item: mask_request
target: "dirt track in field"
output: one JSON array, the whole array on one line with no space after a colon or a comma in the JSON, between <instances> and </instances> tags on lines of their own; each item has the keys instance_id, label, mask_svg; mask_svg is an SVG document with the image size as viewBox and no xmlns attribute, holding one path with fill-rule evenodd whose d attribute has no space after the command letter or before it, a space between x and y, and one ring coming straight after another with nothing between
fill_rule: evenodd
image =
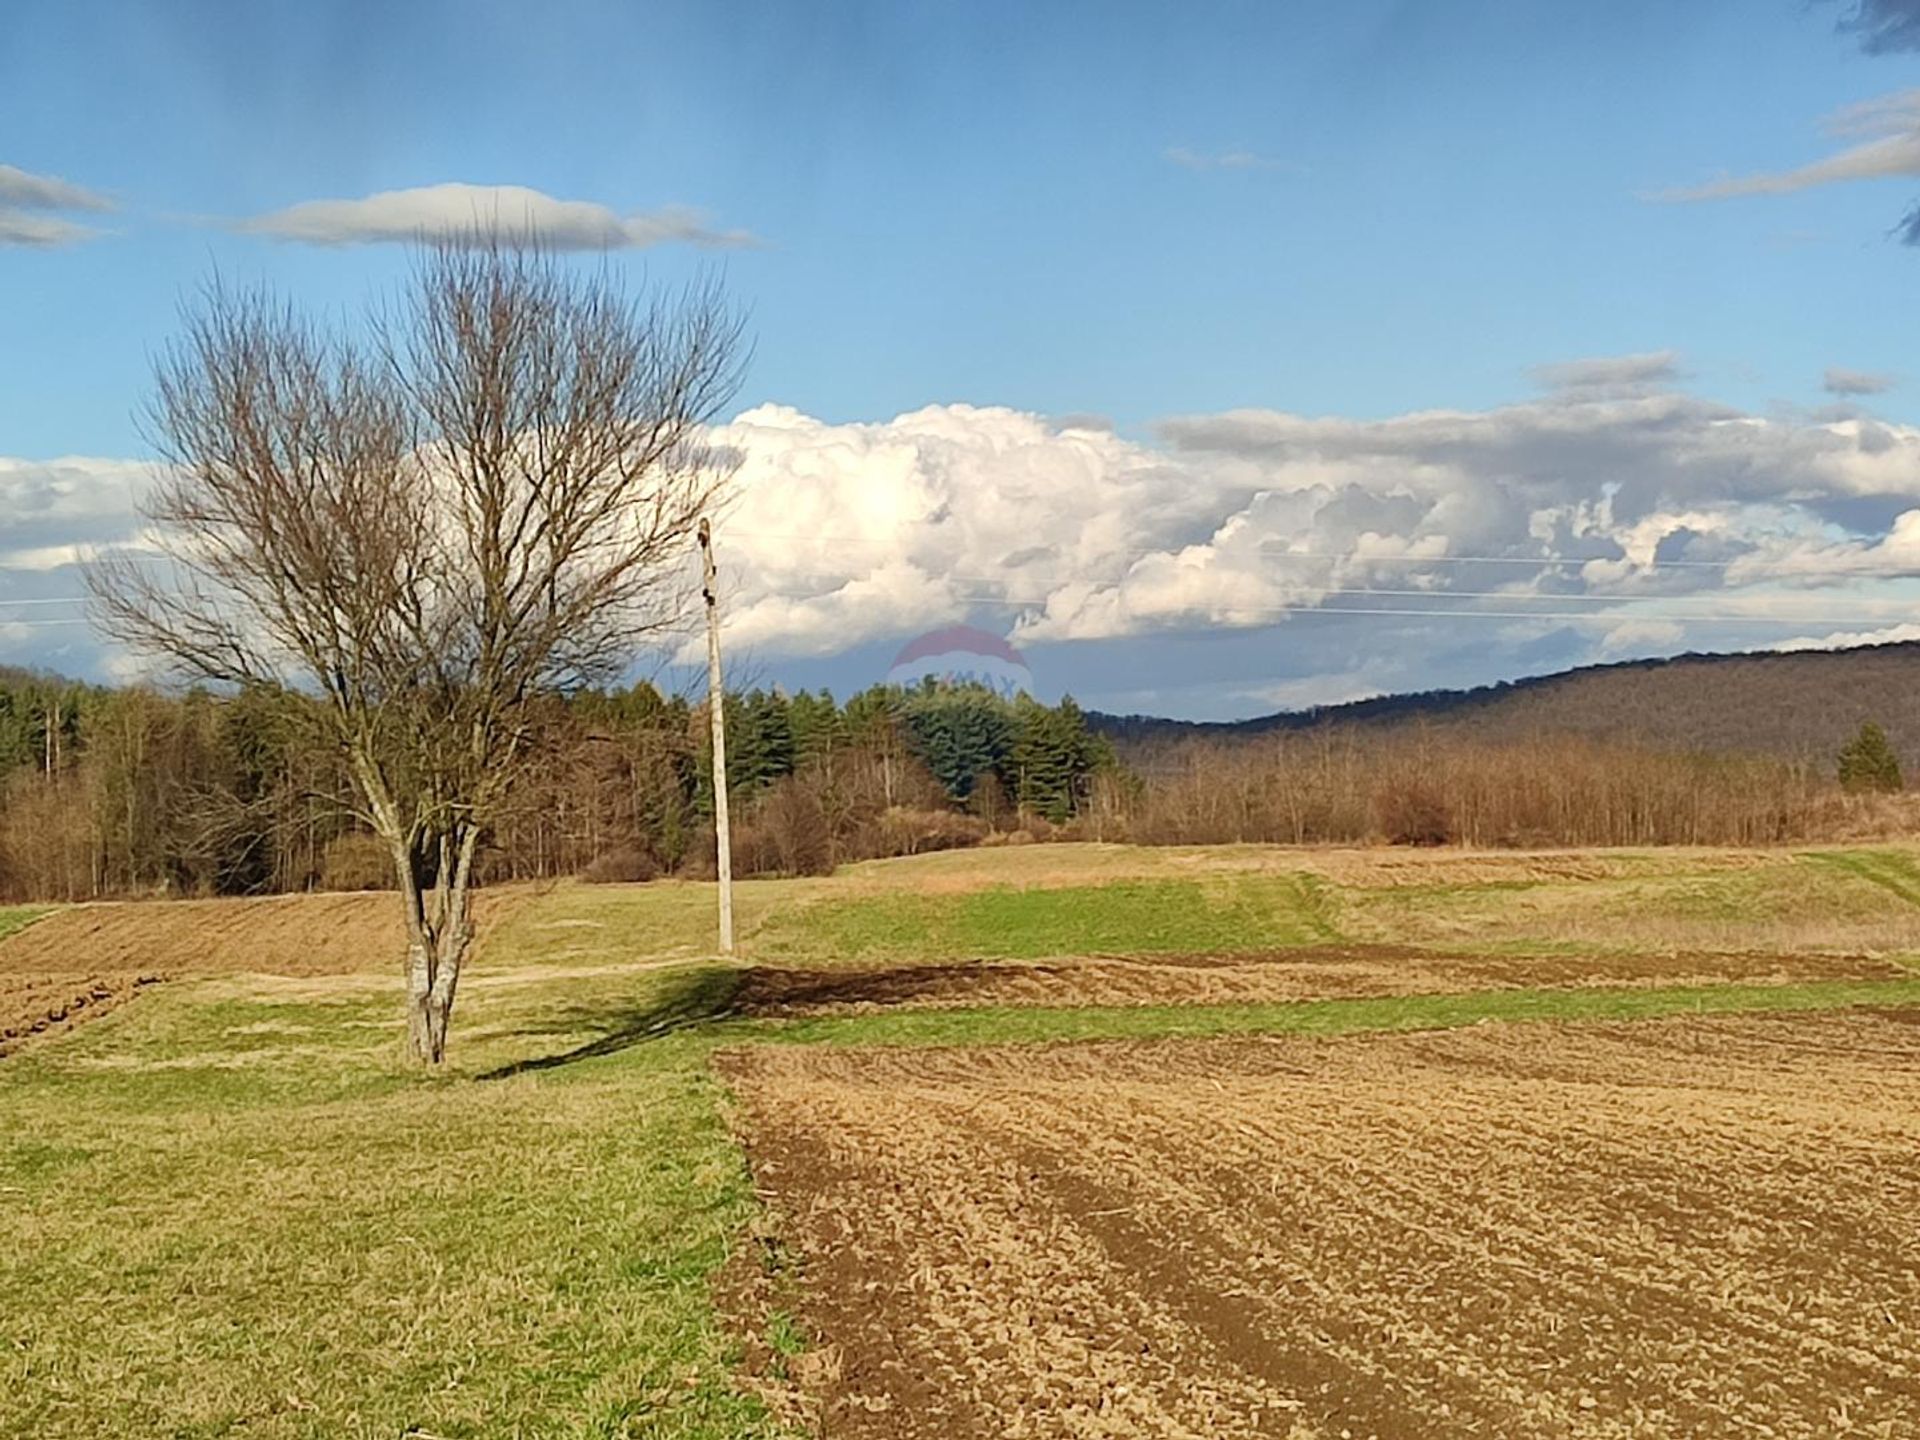
<instances>
[{"instance_id":1,"label":"dirt track in field","mask_svg":"<svg viewBox=\"0 0 1920 1440\"><path fill-rule=\"evenodd\" d=\"M1053 1436L1905 1436L1920 1432L1920 1010L1561 1026L1490 1026L1420 1035L1137 1043L970 1050L741 1049L718 1061L735 1088L757 1182L800 1266L798 1309L818 1343L805 1368L810 1408L834 1440Z\"/></svg>"},{"instance_id":2,"label":"dirt track in field","mask_svg":"<svg viewBox=\"0 0 1920 1440\"><path fill-rule=\"evenodd\" d=\"M1350 945L1305 947L1260 954L1138 958L1101 957L1040 963L962 962L871 969L762 967L749 971L734 1002L742 1014L773 1018L910 1008L1253 1003L1506 989L1590 986L1668 986L1898 978L1913 973L1881 957L1813 954L1634 954L1530 956L1450 954L1408 947Z\"/></svg>"}]
</instances>

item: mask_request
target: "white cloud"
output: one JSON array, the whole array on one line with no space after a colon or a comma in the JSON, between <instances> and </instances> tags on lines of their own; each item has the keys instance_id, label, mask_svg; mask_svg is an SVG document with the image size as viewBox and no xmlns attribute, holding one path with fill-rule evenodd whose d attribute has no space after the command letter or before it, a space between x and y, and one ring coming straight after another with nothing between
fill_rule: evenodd
<instances>
[{"instance_id":1,"label":"white cloud","mask_svg":"<svg viewBox=\"0 0 1920 1440\"><path fill-rule=\"evenodd\" d=\"M1841 649L1884 644L1920 641L1920 624L1900 623L1873 630L1859 631L1835 631L1824 634L1795 637L1768 647L1780 651L1791 651Z\"/></svg>"},{"instance_id":2,"label":"white cloud","mask_svg":"<svg viewBox=\"0 0 1920 1440\"><path fill-rule=\"evenodd\" d=\"M1495 411L1433 411L1383 420L1310 419L1275 411L1242 411L1165 421L1161 445L1051 426L1042 417L998 409L933 407L878 424L830 424L775 406L741 416L721 437L744 457L737 509L722 528L735 569L730 634L768 655L825 655L976 612L998 616L1020 643L1272 626L1301 611L1378 611L1407 618L1470 611L1580 627L1601 654L1710 636L1764 644L1771 620L1894 617L1912 602L1881 589L1889 572L1920 569L1920 431L1855 418L1815 423L1756 416L1673 391L1615 396L1611 384L1670 373L1670 357L1656 355L1563 366L1568 389ZM1866 512L1886 518L1859 531Z\"/></svg>"},{"instance_id":3,"label":"white cloud","mask_svg":"<svg viewBox=\"0 0 1920 1440\"><path fill-rule=\"evenodd\" d=\"M84 456L34 462L0 457L0 663L45 665L72 673L108 668L87 623L83 581L74 567L93 549L136 542L141 526L135 506L153 471L146 463Z\"/></svg>"},{"instance_id":4,"label":"white cloud","mask_svg":"<svg viewBox=\"0 0 1920 1440\"><path fill-rule=\"evenodd\" d=\"M104 212L113 209L112 202L100 194L57 177L35 174L11 165L0 164L0 206L23 208Z\"/></svg>"},{"instance_id":5,"label":"white cloud","mask_svg":"<svg viewBox=\"0 0 1920 1440\"><path fill-rule=\"evenodd\" d=\"M74 243L91 238L99 233L95 228L75 224L56 217L32 214L0 208L0 245L48 248Z\"/></svg>"},{"instance_id":6,"label":"white cloud","mask_svg":"<svg viewBox=\"0 0 1920 1440\"><path fill-rule=\"evenodd\" d=\"M1210 500L1187 487L1159 454L1096 428L1059 429L1044 416L958 405L929 407L883 423L830 425L783 406L764 406L746 413L714 435L742 455L736 501L720 528L738 582L731 587L728 629L734 643L787 654L830 654L866 640L901 634L964 615L976 597L1046 600L1062 575L1096 575L1135 539L1138 526L1206 534Z\"/></svg>"},{"instance_id":7,"label":"white cloud","mask_svg":"<svg viewBox=\"0 0 1920 1440\"><path fill-rule=\"evenodd\" d=\"M1255 700L1265 709L1293 711L1340 705L1377 697L1385 692L1376 667L1364 666L1355 670L1306 676L1256 687L1245 692L1248 698Z\"/></svg>"},{"instance_id":8,"label":"white cloud","mask_svg":"<svg viewBox=\"0 0 1920 1440\"><path fill-rule=\"evenodd\" d=\"M1269 170L1283 168L1282 161L1245 149L1231 149L1219 151L1200 151L1184 146L1168 146L1161 152L1164 159L1183 168L1199 171L1218 170Z\"/></svg>"},{"instance_id":9,"label":"white cloud","mask_svg":"<svg viewBox=\"0 0 1920 1440\"><path fill-rule=\"evenodd\" d=\"M1549 389L1586 392L1601 391L1634 393L1667 385L1678 377L1678 355L1670 349L1653 352L1552 362L1532 367L1529 373L1536 382Z\"/></svg>"},{"instance_id":10,"label":"white cloud","mask_svg":"<svg viewBox=\"0 0 1920 1440\"><path fill-rule=\"evenodd\" d=\"M68 457L45 462L0 457L0 569L46 570L74 562L81 547L126 541L140 528L135 505L152 477L152 466L144 462L93 457Z\"/></svg>"},{"instance_id":11,"label":"white cloud","mask_svg":"<svg viewBox=\"0 0 1920 1440\"><path fill-rule=\"evenodd\" d=\"M1688 201L1790 193L1825 184L1901 176L1920 176L1920 91L1904 91L1845 108L1827 119L1823 128L1834 138L1867 137L1818 161L1784 171L1721 178L1704 184L1661 191L1655 198Z\"/></svg>"},{"instance_id":12,"label":"white cloud","mask_svg":"<svg viewBox=\"0 0 1920 1440\"><path fill-rule=\"evenodd\" d=\"M1636 388L1664 365L1633 357L1581 362L1573 383L1522 403L1480 411L1427 411L1368 421L1251 410L1171 418L1150 440L998 407L933 406L880 422L833 424L775 404L742 413L711 437L741 456L734 499L717 524L729 651L751 668L882 644L966 618L1027 643L1087 641L1108 658L1108 697L1152 684L1171 696L1205 664L1229 665L1209 680L1222 704L1323 700L1414 686L1467 683L1633 652L1764 647L1787 637L1876 636L1920 613L1920 429L1861 419L1752 414L1677 390ZM79 458L55 462L0 461L0 597L78 588L67 563L85 546L137 542L132 502L147 467Z\"/></svg>"},{"instance_id":13,"label":"white cloud","mask_svg":"<svg viewBox=\"0 0 1920 1440\"><path fill-rule=\"evenodd\" d=\"M1684 626L1676 622L1660 620L1629 620L1609 628L1600 641L1600 651L1607 656L1646 652L1659 652L1670 648L1682 641L1685 634Z\"/></svg>"},{"instance_id":14,"label":"white cloud","mask_svg":"<svg viewBox=\"0 0 1920 1440\"><path fill-rule=\"evenodd\" d=\"M1883 393L1893 388L1896 382L1890 375L1841 367L1828 367L1823 376L1823 389L1830 394L1842 397L1856 397Z\"/></svg>"},{"instance_id":15,"label":"white cloud","mask_svg":"<svg viewBox=\"0 0 1920 1440\"><path fill-rule=\"evenodd\" d=\"M0 245L47 248L83 241L99 233L96 229L39 212L50 211L104 212L114 208L109 198L62 179L30 172L12 165L0 164Z\"/></svg>"},{"instance_id":16,"label":"white cloud","mask_svg":"<svg viewBox=\"0 0 1920 1440\"><path fill-rule=\"evenodd\" d=\"M822 655L973 614L1005 626L1019 643L1269 627L1304 612L1378 611L1410 620L1467 612L1541 618L1530 634L1577 626L1597 654L1676 643L1766 644L1773 620L1893 619L1914 602L1884 590L1889 571L1920 570L1920 431L1851 418L1822 423L1754 415L1673 391L1640 391L1636 382L1672 373L1663 354L1545 367L1564 387L1536 401L1483 412L1423 412L1364 422L1249 410L1168 420L1156 446L1098 431L1061 431L1036 414L940 405L884 422L834 426L776 406L748 412L719 436L743 455L738 503L721 528L731 568L729 636L762 654Z\"/></svg>"},{"instance_id":17,"label":"white cloud","mask_svg":"<svg viewBox=\"0 0 1920 1440\"><path fill-rule=\"evenodd\" d=\"M448 183L377 193L363 198L314 200L234 223L238 231L324 246L444 239L456 241L488 231L510 240L534 240L557 251L644 248L667 243L684 243L704 247L738 247L757 243L746 231L713 229L698 210L674 206L623 216L596 202L558 199L528 187Z\"/></svg>"}]
</instances>

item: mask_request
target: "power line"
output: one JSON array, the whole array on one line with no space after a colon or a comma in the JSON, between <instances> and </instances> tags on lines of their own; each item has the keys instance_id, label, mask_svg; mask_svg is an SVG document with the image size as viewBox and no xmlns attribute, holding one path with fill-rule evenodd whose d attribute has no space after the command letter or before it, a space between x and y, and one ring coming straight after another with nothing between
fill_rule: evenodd
<instances>
[{"instance_id":1,"label":"power line","mask_svg":"<svg viewBox=\"0 0 1920 1440\"><path fill-rule=\"evenodd\" d=\"M1734 591L1710 595L1637 595L1588 592L1576 593L1529 592L1509 590L1473 590L1284 584L1266 587L1274 593L1304 596L1368 596L1392 598L1455 599L1483 599L1575 605L1634 605L1652 601L1690 605L1719 603ZM0 606L83 605L90 603L86 596L0 600ZM1001 577L947 571L935 578L997 584ZM1862 606L1913 608L1909 603L1896 599L1877 600L1863 597ZM1048 582L1058 588L1086 582L1071 579L1058 579ZM816 596L775 595L770 597L804 601ZM981 600L1008 598L997 596L954 597ZM1022 604L1043 605L1046 601L1016 601Z\"/></svg>"},{"instance_id":2,"label":"power line","mask_svg":"<svg viewBox=\"0 0 1920 1440\"><path fill-rule=\"evenodd\" d=\"M1457 599L1483 599L1550 604L1628 606L1657 602L1679 605L1721 604L1746 592L1762 596L1770 592L1724 591L1708 595L1645 595L1594 593L1563 594L1506 590L1472 590L1372 587L1326 587L1307 585L1272 585L1263 587L1268 593L1309 597L1326 596L1368 596L1440 600ZM1868 607L1894 611L1895 616L1920 610L1920 600L1862 598L1860 619L1880 618ZM1016 600L1001 593L952 597L988 603L1001 602L1044 607L1046 600ZM994 582L999 578L954 573L939 578ZM778 594L768 597L802 601L825 597ZM1314 606L1287 605L1273 608L1291 613ZM1091 582L1053 581L1059 587ZM1775 612L1781 620L1795 618L1791 613ZM1114 588L1111 582L1102 582L1109 592Z\"/></svg>"},{"instance_id":3,"label":"power line","mask_svg":"<svg viewBox=\"0 0 1920 1440\"><path fill-rule=\"evenodd\" d=\"M1408 554L1374 555L1354 552L1283 550L1260 549L1260 559L1278 561L1301 560L1378 565L1517 565L1548 568L1594 564L1627 565L1649 572L1672 568L1724 570L1746 565L1798 574L1840 574L1874 578L1920 578L1920 568L1905 566L1886 568L1847 566L1839 568L1808 567L1793 561L1770 560L1749 555L1723 561L1676 558L1638 562L1627 556L1505 555L1428 555ZM893 548L899 544L897 537L843 536L735 530L729 533L740 538ZM1180 553L1178 548L1160 547L1103 547L1101 554L1173 558Z\"/></svg>"},{"instance_id":4,"label":"power line","mask_svg":"<svg viewBox=\"0 0 1920 1440\"><path fill-rule=\"evenodd\" d=\"M1487 610L1466 606L1348 606L1317 604L1227 605L1209 608L1231 615L1305 616L1314 615L1570 620L1621 623L1638 620L1685 624L1754 624L1851 626L1900 620L1904 612L1920 617L1920 607L1902 607L1899 601L1873 601L1874 609L1843 616L1784 611L1763 614L1750 611L1697 612L1639 608L1654 598L1666 604L1713 604L1715 596L1635 597L1631 596L1519 594L1509 591L1440 591L1356 587L1334 588L1279 586L1274 590L1311 597L1324 595L1447 600L1501 600L1511 602L1538 602L1528 609ZM1045 611L1053 597L955 593L944 598L961 603ZM3 628L44 628L90 624L86 617L0 621ZM1559 605L1615 606L1608 611L1546 608ZM832 596L768 596L800 603ZM1196 615L1201 607L1188 607L1181 613Z\"/></svg>"},{"instance_id":5,"label":"power line","mask_svg":"<svg viewBox=\"0 0 1920 1440\"><path fill-rule=\"evenodd\" d=\"M1656 621L1680 624L1768 624L1856 626L1867 622L1897 620L1898 616L1858 615L1843 617L1800 615L1760 615L1749 613L1667 613L1638 610L1613 612L1532 610L1496 611L1467 608L1410 607L1262 606L1221 605L1215 612L1230 615L1261 615L1296 617L1320 615L1340 615L1508 620L1523 619L1616 624L1632 621ZM963 602L1043 610L1046 602L1005 597L956 595L948 598ZM1171 614L1194 614L1193 608ZM1152 615L1135 615L1139 619L1153 619ZM1920 608L1915 609L1916 622L1920 622Z\"/></svg>"}]
</instances>

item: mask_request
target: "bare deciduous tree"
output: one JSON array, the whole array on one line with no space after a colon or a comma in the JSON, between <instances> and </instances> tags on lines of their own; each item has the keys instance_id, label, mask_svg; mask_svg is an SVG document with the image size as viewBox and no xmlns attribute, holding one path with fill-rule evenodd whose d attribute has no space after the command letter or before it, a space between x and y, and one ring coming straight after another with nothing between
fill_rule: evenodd
<instances>
[{"instance_id":1,"label":"bare deciduous tree","mask_svg":"<svg viewBox=\"0 0 1920 1440\"><path fill-rule=\"evenodd\" d=\"M687 541L727 470L703 443L704 428L733 394L742 360L741 323L711 284L638 303L605 270L582 274L541 253L480 236L423 253L403 303L356 335L327 332L272 298L211 287L159 364L151 425L167 469L144 509L165 564L108 556L89 576L104 629L204 682L289 684L316 693L371 826L390 851L407 918L408 1053L438 1064L472 927L469 898L477 849L529 745L529 705L545 692L612 677L629 663L637 644L678 622L685 599Z\"/></svg>"}]
</instances>

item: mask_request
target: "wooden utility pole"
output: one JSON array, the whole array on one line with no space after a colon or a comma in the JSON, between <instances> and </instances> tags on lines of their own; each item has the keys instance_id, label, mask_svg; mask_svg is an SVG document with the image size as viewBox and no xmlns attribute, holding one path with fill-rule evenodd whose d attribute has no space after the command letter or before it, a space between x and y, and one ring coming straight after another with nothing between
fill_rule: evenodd
<instances>
[{"instance_id":1,"label":"wooden utility pole","mask_svg":"<svg viewBox=\"0 0 1920 1440\"><path fill-rule=\"evenodd\" d=\"M731 860L722 673L720 651L717 582L709 520L702 518L697 529L703 564L703 592L706 608L708 640L708 696L712 741L713 787L719 893L719 934L721 955L731 956L734 952Z\"/></svg>"}]
</instances>

